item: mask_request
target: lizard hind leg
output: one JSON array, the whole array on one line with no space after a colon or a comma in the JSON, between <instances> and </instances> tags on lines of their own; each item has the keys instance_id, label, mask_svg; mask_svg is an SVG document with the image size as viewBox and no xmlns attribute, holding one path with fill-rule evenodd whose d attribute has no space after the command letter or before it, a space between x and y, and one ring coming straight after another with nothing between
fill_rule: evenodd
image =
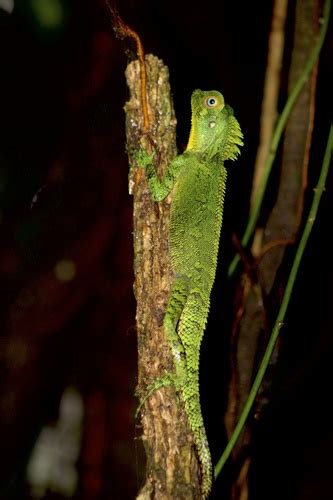
<instances>
[{"instance_id":1,"label":"lizard hind leg","mask_svg":"<svg viewBox=\"0 0 333 500\"><path fill-rule=\"evenodd\" d=\"M181 388L185 382L187 372L186 361L186 354L184 346L177 330L179 324L181 320L181 316L184 310L187 301L189 290L188 278L181 276L176 278L171 291L164 319L164 331L171 349L173 359L175 368L175 384L177 389Z\"/></svg>"},{"instance_id":2,"label":"lizard hind leg","mask_svg":"<svg viewBox=\"0 0 333 500\"><path fill-rule=\"evenodd\" d=\"M188 280L182 277L178 277L173 284L168 303L166 309L164 319L164 331L171 350L175 368L175 373L167 372L161 377L154 379L152 383L148 386L143 395L137 392L140 399L139 405L135 413L136 419L144 403L156 390L173 384L178 391L185 382L186 374L186 363L185 350L177 331L177 327L188 296Z\"/></svg>"}]
</instances>

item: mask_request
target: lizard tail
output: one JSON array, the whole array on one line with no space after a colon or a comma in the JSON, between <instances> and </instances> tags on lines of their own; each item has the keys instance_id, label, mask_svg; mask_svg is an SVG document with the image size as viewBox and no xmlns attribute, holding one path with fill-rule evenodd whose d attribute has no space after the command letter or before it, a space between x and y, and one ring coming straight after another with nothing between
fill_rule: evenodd
<instances>
[{"instance_id":1,"label":"lizard tail","mask_svg":"<svg viewBox=\"0 0 333 500\"><path fill-rule=\"evenodd\" d=\"M202 496L205 500L208 497L212 487L212 474L213 476L211 457L203 420L201 412L199 391L194 392L191 394L187 391L186 397L184 393L184 402L187 415L195 415L194 419L189 418L190 425L194 438L194 440L201 468L201 484ZM194 382L190 382L191 385Z\"/></svg>"}]
</instances>

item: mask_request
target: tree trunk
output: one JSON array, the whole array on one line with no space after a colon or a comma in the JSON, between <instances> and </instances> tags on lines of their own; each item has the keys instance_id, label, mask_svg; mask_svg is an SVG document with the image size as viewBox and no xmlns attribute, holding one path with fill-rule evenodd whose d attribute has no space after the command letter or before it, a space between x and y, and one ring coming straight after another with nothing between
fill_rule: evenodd
<instances>
[{"instance_id":1,"label":"tree trunk","mask_svg":"<svg viewBox=\"0 0 333 500\"><path fill-rule=\"evenodd\" d=\"M200 498L199 468L191 435L183 408L173 387L165 387L157 390L145 400L147 387L167 372L173 371L173 363L170 350L165 338L163 328L163 318L172 279L168 245L168 231L170 198L158 204L152 201L144 173L141 169L131 168L129 178L129 188L134 197L133 218L135 293L137 304L138 366L138 393L144 402L141 418L143 432L142 439L146 453L147 461L145 482L137 498L144 499L189 499ZM156 170L161 175L168 163L176 154L175 130L176 122L170 91L168 69L161 61L152 55L146 55L148 109L150 125L148 134L144 134L143 114L141 104L140 68L138 60L130 63L126 71L127 82L130 90L130 100L125 104L126 120L127 148L131 165L133 165L132 153L143 144L147 151L155 150Z\"/></svg>"}]
</instances>

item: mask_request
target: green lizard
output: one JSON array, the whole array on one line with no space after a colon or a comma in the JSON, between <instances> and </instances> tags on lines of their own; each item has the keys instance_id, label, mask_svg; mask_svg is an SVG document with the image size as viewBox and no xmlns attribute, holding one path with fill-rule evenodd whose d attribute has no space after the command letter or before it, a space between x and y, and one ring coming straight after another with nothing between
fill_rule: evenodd
<instances>
[{"instance_id":1,"label":"green lizard","mask_svg":"<svg viewBox=\"0 0 333 500\"><path fill-rule=\"evenodd\" d=\"M145 169L152 197L156 201L161 201L172 191L169 238L171 262L175 276L164 318L164 328L174 359L175 373L153 383L148 390L148 395L163 385L174 383L182 398L189 424L193 434L202 473L201 481L202 497L207 498L211 489L212 481L212 464L200 406L199 383L199 363L200 347L209 311L210 295L216 272L218 248L222 221L227 172L224 166L224 160L235 160L240 151L238 146L243 145L241 128L233 115L233 110L225 103L222 94L217 91L207 91L195 90L191 98L192 118L190 135L186 151L172 160L162 180L157 176L153 163L153 158L141 149L136 158L138 165Z\"/></svg>"}]
</instances>

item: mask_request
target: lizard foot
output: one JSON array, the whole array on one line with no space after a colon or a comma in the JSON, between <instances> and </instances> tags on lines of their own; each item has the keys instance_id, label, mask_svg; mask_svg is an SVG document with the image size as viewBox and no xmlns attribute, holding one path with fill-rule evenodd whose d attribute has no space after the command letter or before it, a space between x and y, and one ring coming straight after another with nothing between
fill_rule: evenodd
<instances>
[{"instance_id":1,"label":"lizard foot","mask_svg":"<svg viewBox=\"0 0 333 500\"><path fill-rule=\"evenodd\" d=\"M150 166L153 162L154 156L155 156L155 152L151 153L153 154L149 154L142 148L141 148L135 152L134 156L135 166L136 166L140 168L146 169L149 164Z\"/></svg>"}]
</instances>

